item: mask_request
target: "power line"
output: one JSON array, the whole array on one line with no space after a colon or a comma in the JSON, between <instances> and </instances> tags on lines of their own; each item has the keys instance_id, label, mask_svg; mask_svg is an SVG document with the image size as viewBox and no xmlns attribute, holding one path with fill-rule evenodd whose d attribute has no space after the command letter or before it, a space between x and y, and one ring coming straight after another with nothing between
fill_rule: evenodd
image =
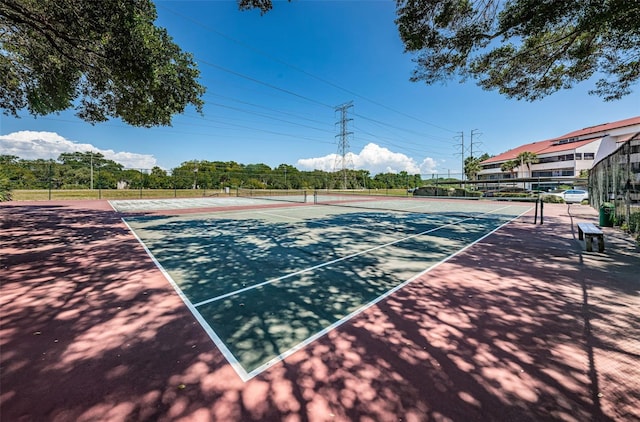
<instances>
[{"instance_id":1,"label":"power line","mask_svg":"<svg viewBox=\"0 0 640 422\"><path fill-rule=\"evenodd\" d=\"M192 22L210 32L214 33L223 38L244 48L290 68L335 88L393 112L408 118L439 129L452 133L457 133L456 131L428 122L416 117L395 109L377 101L364 96L341 86L289 63L277 57L271 55L250 45L232 37L206 25L199 21L188 16L182 14L164 6L159 6L175 15Z\"/></svg>"},{"instance_id":2,"label":"power line","mask_svg":"<svg viewBox=\"0 0 640 422\"><path fill-rule=\"evenodd\" d=\"M268 87L275 90L286 93L288 94L325 107L333 109L333 106L330 105L294 92L274 85L260 80L255 78L235 71L213 63L207 61L202 59L196 58L196 60L206 65L223 71L234 75Z\"/></svg>"},{"instance_id":3,"label":"power line","mask_svg":"<svg viewBox=\"0 0 640 422\"><path fill-rule=\"evenodd\" d=\"M329 105L305 96L294 92L257 79L243 74L213 63L202 61L203 63L251 81L285 93L325 107L330 107ZM379 125L388 127L398 131L402 131L419 136L425 136L422 133L408 129L383 122L360 114L354 113L354 115ZM212 103L215 105L231 109L235 109L246 113L248 111L217 103ZM290 123L308 127L308 126L269 116L261 115L264 117L272 118L276 120L284 121ZM233 99L233 101L243 102L245 101ZM324 130L312 127L312 129L319 130ZM256 115L260 115L257 112Z\"/></svg>"},{"instance_id":4,"label":"power line","mask_svg":"<svg viewBox=\"0 0 640 422\"><path fill-rule=\"evenodd\" d=\"M224 122L220 122L226 125L243 129L247 129L259 132L295 138L299 140L307 140L315 142L326 143L334 143L329 141L303 136L279 132L258 128L242 125L231 123L225 120ZM184 117L201 120L211 121L213 122L220 123L215 120L201 117L202 116L193 116L185 115ZM205 127L212 127L209 125L198 125Z\"/></svg>"},{"instance_id":5,"label":"power line","mask_svg":"<svg viewBox=\"0 0 640 422\"><path fill-rule=\"evenodd\" d=\"M314 123L318 123L324 125L328 123L316 119L312 119L289 112L284 111L258 104L226 96L218 94L209 93L204 96L212 96L233 101L242 104L248 105L254 107L276 112L277 113L291 116L296 118Z\"/></svg>"},{"instance_id":6,"label":"power line","mask_svg":"<svg viewBox=\"0 0 640 422\"><path fill-rule=\"evenodd\" d=\"M409 133L419 136L424 136L424 134L408 129L397 126L390 124L374 119L355 113L354 112L354 116L359 117L362 119L375 123L379 125L388 127L393 129L398 130ZM444 140L448 138L442 138L439 140Z\"/></svg>"},{"instance_id":7,"label":"power line","mask_svg":"<svg viewBox=\"0 0 640 422\"><path fill-rule=\"evenodd\" d=\"M379 144L391 146L398 149L408 151L413 154L414 153L421 154L428 153L432 153L437 154L443 152L437 152L433 150L429 150L422 148L421 149L413 148L408 147L400 145L387 138L385 138L367 131L358 126L354 126L354 129L360 133L371 136L377 140ZM418 147L422 145L414 143L409 142L405 142L405 143L418 146Z\"/></svg>"},{"instance_id":8,"label":"power line","mask_svg":"<svg viewBox=\"0 0 640 422\"><path fill-rule=\"evenodd\" d=\"M218 103L210 103L209 104L220 107L253 115L270 119L290 124L311 129L329 133L333 133L329 130L319 128L304 124L290 121L265 114L246 110L239 108Z\"/></svg>"}]
</instances>

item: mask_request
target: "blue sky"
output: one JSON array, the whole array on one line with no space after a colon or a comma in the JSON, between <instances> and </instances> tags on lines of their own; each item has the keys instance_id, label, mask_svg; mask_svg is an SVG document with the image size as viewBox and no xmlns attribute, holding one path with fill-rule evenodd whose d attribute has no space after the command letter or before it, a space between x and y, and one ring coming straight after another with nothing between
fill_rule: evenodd
<instances>
[{"instance_id":1,"label":"blue sky","mask_svg":"<svg viewBox=\"0 0 640 422\"><path fill-rule=\"evenodd\" d=\"M97 150L129 167L148 168L156 164L168 170L187 160L234 161L245 164L264 163L272 167L285 163L307 171L316 168L331 170L336 165L338 118L335 107L353 100L354 107L348 113L353 167L377 172L406 170L412 173L459 173L461 165L459 132L464 134L465 152L468 156L471 131L476 130L474 152L497 154L525 143L552 138L577 129L640 115L640 98L637 92L619 101L607 103L587 93L595 81L590 81L533 103L507 99L494 92L483 91L471 81L463 84L454 81L433 86L408 81L413 67L410 54L405 54L394 23L396 3L391 0L369 1L299 1L291 3L276 2L272 11L262 16L259 11L239 12L235 1L156 1L159 17L156 24L165 28L179 45L194 55L201 71L201 83L206 87L204 117L191 108L183 115L175 117L172 127L134 128L116 120L93 126L76 118L71 111L33 119L24 112L21 119L0 116L0 154L10 153L25 158L54 158L67 150Z\"/></svg>"}]
</instances>

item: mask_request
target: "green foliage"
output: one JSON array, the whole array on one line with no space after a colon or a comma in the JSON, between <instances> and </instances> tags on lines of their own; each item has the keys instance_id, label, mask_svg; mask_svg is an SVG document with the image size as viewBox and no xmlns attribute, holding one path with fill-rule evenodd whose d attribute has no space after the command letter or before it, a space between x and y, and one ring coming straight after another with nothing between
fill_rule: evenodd
<instances>
[{"instance_id":1,"label":"green foliage","mask_svg":"<svg viewBox=\"0 0 640 422\"><path fill-rule=\"evenodd\" d=\"M200 112L203 104L201 97L205 90L197 81L199 72L191 55L180 50L164 29L155 26L156 10L151 0L103 0L97 1L75 0L3 0L0 5L0 105L6 115L17 116L19 111L26 108L30 114L37 116L74 108L80 118L91 123L103 122L111 118L120 118L128 124L146 127L170 124L173 115L184 111L191 104Z\"/></svg>"},{"instance_id":2,"label":"green foliage","mask_svg":"<svg viewBox=\"0 0 640 422\"><path fill-rule=\"evenodd\" d=\"M491 156L486 153L478 157L469 157L465 158L464 165L464 172L468 180L475 180L477 175L481 170L482 168L480 164L483 161L487 160Z\"/></svg>"},{"instance_id":3,"label":"green foliage","mask_svg":"<svg viewBox=\"0 0 640 422\"><path fill-rule=\"evenodd\" d=\"M510 160L501 164L501 171L510 173L515 174L515 171L520 164L519 161L515 160Z\"/></svg>"},{"instance_id":4,"label":"green foliage","mask_svg":"<svg viewBox=\"0 0 640 422\"><path fill-rule=\"evenodd\" d=\"M412 192L414 196L439 196L462 197L482 197L482 192L478 191L473 191L465 189L453 187L442 187L431 185L427 186L421 187Z\"/></svg>"},{"instance_id":5,"label":"green foliage","mask_svg":"<svg viewBox=\"0 0 640 422\"><path fill-rule=\"evenodd\" d=\"M541 198L542 202L549 203L565 203L564 199L562 197L554 195L542 195Z\"/></svg>"},{"instance_id":6,"label":"green foliage","mask_svg":"<svg viewBox=\"0 0 640 422\"><path fill-rule=\"evenodd\" d=\"M272 0L238 0L238 3L240 10L244 10L259 9L262 15L272 9ZM287 0L290 1L292 0Z\"/></svg>"},{"instance_id":7,"label":"green foliage","mask_svg":"<svg viewBox=\"0 0 640 422\"><path fill-rule=\"evenodd\" d=\"M273 169L264 163L246 165L233 162L191 160L183 163L169 172L158 167L150 169L124 169L122 165L111 160L98 153L62 153L57 160L22 160L14 156L0 155L0 163L14 189L90 189L115 189L119 187L126 189L199 189L208 190L229 187L284 189L329 189L342 188L342 172L308 171L301 171L290 165L282 164ZM400 189L405 192L408 187L422 186L421 175L410 175L405 172L379 174L372 178L367 170L348 170L347 175L348 184L347 189Z\"/></svg>"},{"instance_id":8,"label":"green foliage","mask_svg":"<svg viewBox=\"0 0 640 422\"><path fill-rule=\"evenodd\" d=\"M496 0L481 1L464 0L398 0L396 22L406 51L416 54L414 60L418 64L411 79L430 84L459 77L463 81L471 77L478 80L479 85L488 90L496 89L507 97L533 101L586 80L595 74L604 75L593 92L606 100L615 100L631 93L631 87L640 77L640 22L637 18L640 14L640 1L608 1L590 2L576 1L515 0L507 2Z\"/></svg>"},{"instance_id":9,"label":"green foliage","mask_svg":"<svg viewBox=\"0 0 640 422\"><path fill-rule=\"evenodd\" d=\"M527 168L529 172L529 176L531 176L531 164L538 163L539 159L535 153L527 151L525 151L517 155L515 161L520 162L520 166L525 165L526 165Z\"/></svg>"},{"instance_id":10,"label":"green foliage","mask_svg":"<svg viewBox=\"0 0 640 422\"><path fill-rule=\"evenodd\" d=\"M10 183L8 177L0 172L0 202L8 201L12 201L12 196Z\"/></svg>"},{"instance_id":11,"label":"green foliage","mask_svg":"<svg viewBox=\"0 0 640 422\"><path fill-rule=\"evenodd\" d=\"M637 211L630 214L630 220L628 226L629 230L634 233L640 233L640 211Z\"/></svg>"},{"instance_id":12,"label":"green foliage","mask_svg":"<svg viewBox=\"0 0 640 422\"><path fill-rule=\"evenodd\" d=\"M499 197L518 198L531 198L532 194L531 193L521 192L498 192L493 194L494 197Z\"/></svg>"}]
</instances>

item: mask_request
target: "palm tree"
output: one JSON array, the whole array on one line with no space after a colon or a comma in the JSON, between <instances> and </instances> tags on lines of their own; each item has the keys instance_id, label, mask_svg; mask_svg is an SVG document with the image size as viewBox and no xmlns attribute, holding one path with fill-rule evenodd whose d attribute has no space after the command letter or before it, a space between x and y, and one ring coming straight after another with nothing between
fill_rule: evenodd
<instances>
[{"instance_id":1,"label":"palm tree","mask_svg":"<svg viewBox=\"0 0 640 422\"><path fill-rule=\"evenodd\" d=\"M502 163L501 167L501 171L503 172L507 172L511 174L512 174L512 179L515 172L516 174L515 169L520 166L520 162L516 160L510 160L503 163Z\"/></svg>"},{"instance_id":2,"label":"palm tree","mask_svg":"<svg viewBox=\"0 0 640 422\"><path fill-rule=\"evenodd\" d=\"M529 172L529 177L531 177L531 164L539 163L539 159L535 153L527 151L524 152L520 153L516 158L520 163L520 165L526 165Z\"/></svg>"},{"instance_id":3,"label":"palm tree","mask_svg":"<svg viewBox=\"0 0 640 422\"><path fill-rule=\"evenodd\" d=\"M465 160L464 172L468 180L475 180L477 175L481 170L480 162L479 158L469 157Z\"/></svg>"}]
</instances>

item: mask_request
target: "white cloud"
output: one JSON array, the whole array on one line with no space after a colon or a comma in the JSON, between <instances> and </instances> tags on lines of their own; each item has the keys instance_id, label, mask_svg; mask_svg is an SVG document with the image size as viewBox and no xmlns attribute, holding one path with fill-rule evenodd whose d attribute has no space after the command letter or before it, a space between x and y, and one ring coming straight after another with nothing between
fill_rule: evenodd
<instances>
[{"instance_id":1,"label":"white cloud","mask_svg":"<svg viewBox=\"0 0 640 422\"><path fill-rule=\"evenodd\" d=\"M421 162L420 167L420 174L436 174L438 173L437 166L437 162L433 158L427 157Z\"/></svg>"},{"instance_id":2,"label":"white cloud","mask_svg":"<svg viewBox=\"0 0 640 422\"><path fill-rule=\"evenodd\" d=\"M406 171L410 174L430 174L435 173L437 164L434 159L427 157L419 164L412 158L404 154L395 152L374 143L368 143L358 154L352 153L347 154L346 160L350 168L353 163L353 168L358 169L369 170L372 175L383 173L398 173L402 171ZM297 161L297 167L302 170L322 170L331 172L342 167L342 158L336 154L330 154L323 157L301 159Z\"/></svg>"},{"instance_id":3,"label":"white cloud","mask_svg":"<svg viewBox=\"0 0 640 422\"><path fill-rule=\"evenodd\" d=\"M78 143L67 139L53 132L20 131L4 135L0 135L0 154L5 155L15 155L22 159L57 159L61 153L83 152L87 152L91 151L100 153L107 159L112 160L121 164L127 168L136 168L149 169L157 165L157 161L153 155L132 153L130 152L116 152L112 150L103 150L87 143Z\"/></svg>"}]
</instances>

